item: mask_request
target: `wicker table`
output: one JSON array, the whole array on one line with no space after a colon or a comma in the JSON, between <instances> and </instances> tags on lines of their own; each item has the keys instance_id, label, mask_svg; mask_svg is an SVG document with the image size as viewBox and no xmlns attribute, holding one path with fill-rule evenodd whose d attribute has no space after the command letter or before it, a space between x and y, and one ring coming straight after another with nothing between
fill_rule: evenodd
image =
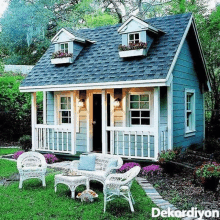
<instances>
[{"instance_id":1,"label":"wicker table","mask_svg":"<svg viewBox=\"0 0 220 220\"><path fill-rule=\"evenodd\" d=\"M57 186L59 183L67 185L71 191L71 198L75 199L75 190L77 186L81 185L85 185L88 191L89 187L89 179L85 176L78 175L74 176L66 176L62 174L58 174L56 175L55 176L55 183L54 188L55 186L55 193L57 190Z\"/></svg>"}]
</instances>

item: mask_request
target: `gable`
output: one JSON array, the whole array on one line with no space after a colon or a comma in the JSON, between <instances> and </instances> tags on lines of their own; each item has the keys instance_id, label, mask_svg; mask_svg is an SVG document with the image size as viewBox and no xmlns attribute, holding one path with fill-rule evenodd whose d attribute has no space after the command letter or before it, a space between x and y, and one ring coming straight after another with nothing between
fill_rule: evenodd
<instances>
[{"instance_id":1,"label":"gable","mask_svg":"<svg viewBox=\"0 0 220 220\"><path fill-rule=\"evenodd\" d=\"M121 29L120 33L126 33L133 32L137 32L142 30L146 30L146 28L147 26L140 23L135 20L131 20L123 29Z\"/></svg>"},{"instance_id":2,"label":"gable","mask_svg":"<svg viewBox=\"0 0 220 220\"><path fill-rule=\"evenodd\" d=\"M66 32L62 31L63 32L59 32L61 33L57 36L56 37L53 41L53 43L59 43L73 41L74 40L74 36L72 36Z\"/></svg>"}]
</instances>

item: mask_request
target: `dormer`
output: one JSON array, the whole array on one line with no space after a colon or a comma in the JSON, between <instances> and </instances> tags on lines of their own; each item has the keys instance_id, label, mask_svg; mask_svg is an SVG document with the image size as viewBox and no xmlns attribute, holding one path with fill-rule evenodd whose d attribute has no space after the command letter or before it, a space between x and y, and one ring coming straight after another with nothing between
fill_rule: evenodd
<instances>
[{"instance_id":1,"label":"dormer","mask_svg":"<svg viewBox=\"0 0 220 220\"><path fill-rule=\"evenodd\" d=\"M51 39L52 44L55 44L55 49L53 55L52 53L51 62L53 64L58 64L73 63L74 59L80 52L83 49L84 45L88 40L80 36L71 29L67 28L63 28L53 37L52 41Z\"/></svg>"},{"instance_id":2,"label":"dormer","mask_svg":"<svg viewBox=\"0 0 220 220\"><path fill-rule=\"evenodd\" d=\"M159 34L160 30L152 26L146 22L141 20L135 16L131 16L118 30L118 33L122 35L122 43L119 47L119 57L123 57L146 56L149 49L155 37Z\"/></svg>"}]
</instances>

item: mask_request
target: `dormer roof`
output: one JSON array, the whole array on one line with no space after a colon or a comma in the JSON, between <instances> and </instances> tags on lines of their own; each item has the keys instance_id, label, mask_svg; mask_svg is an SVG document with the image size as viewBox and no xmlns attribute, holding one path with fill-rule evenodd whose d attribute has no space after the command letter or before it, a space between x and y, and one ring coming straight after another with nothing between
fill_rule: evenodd
<instances>
[{"instance_id":1,"label":"dormer roof","mask_svg":"<svg viewBox=\"0 0 220 220\"><path fill-rule=\"evenodd\" d=\"M58 32L51 40L52 43L56 43L59 42L59 38L63 33L65 34L67 39L66 41L76 41L81 43L85 43L86 41L92 43L94 43L94 41L88 39L84 36L80 34L76 31L70 28L62 28L62 30L61 28L59 32L58 30Z\"/></svg>"},{"instance_id":2,"label":"dormer roof","mask_svg":"<svg viewBox=\"0 0 220 220\"><path fill-rule=\"evenodd\" d=\"M128 18L118 30L119 35L120 34L123 34L133 32L144 31L144 30L152 32L157 34L162 31L151 25L145 21L142 20L134 16L132 16Z\"/></svg>"}]
</instances>

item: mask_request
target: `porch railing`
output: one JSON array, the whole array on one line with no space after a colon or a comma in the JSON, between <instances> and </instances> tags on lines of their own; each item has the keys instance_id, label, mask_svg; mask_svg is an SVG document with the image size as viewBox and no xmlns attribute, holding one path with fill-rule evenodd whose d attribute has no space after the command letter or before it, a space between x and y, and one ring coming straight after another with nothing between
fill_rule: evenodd
<instances>
[{"instance_id":1,"label":"porch railing","mask_svg":"<svg viewBox=\"0 0 220 220\"><path fill-rule=\"evenodd\" d=\"M110 154L114 154L130 158L151 159L157 159L157 155L155 155L155 152L159 152L166 149L168 145L167 142L168 138L167 137L167 128L165 127L161 127L160 129L160 133L159 137L160 137L158 149L158 151L156 151L155 141L154 139L155 137L153 128L147 128L149 129L138 127L107 127L106 132L107 130L109 136L110 142L109 140L110 146Z\"/></svg>"},{"instance_id":2,"label":"porch railing","mask_svg":"<svg viewBox=\"0 0 220 220\"><path fill-rule=\"evenodd\" d=\"M67 153L71 153L73 149L72 146L71 137L72 129L69 127L64 126L60 125L48 125L39 124L35 125L35 141L36 145L35 146L35 150L45 151L58 152Z\"/></svg>"}]
</instances>

